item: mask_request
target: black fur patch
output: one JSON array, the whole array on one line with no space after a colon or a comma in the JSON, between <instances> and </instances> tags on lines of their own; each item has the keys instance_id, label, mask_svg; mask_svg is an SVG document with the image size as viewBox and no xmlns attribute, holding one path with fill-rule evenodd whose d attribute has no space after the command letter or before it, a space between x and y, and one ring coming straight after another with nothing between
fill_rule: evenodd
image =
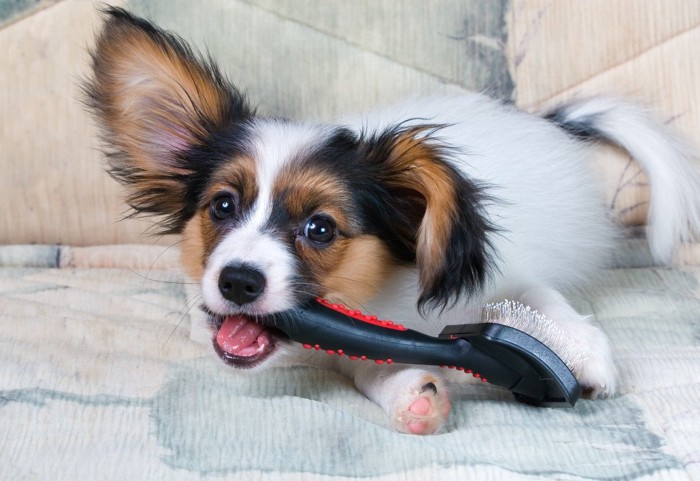
<instances>
[{"instance_id":1,"label":"black fur patch","mask_svg":"<svg viewBox=\"0 0 700 481\"><path fill-rule=\"evenodd\" d=\"M542 117L553 123L565 131L572 136L580 140L588 141L593 140L600 140L604 138L597 126L599 120L597 115L591 115L575 120L571 120L565 107L553 110Z\"/></svg>"}]
</instances>

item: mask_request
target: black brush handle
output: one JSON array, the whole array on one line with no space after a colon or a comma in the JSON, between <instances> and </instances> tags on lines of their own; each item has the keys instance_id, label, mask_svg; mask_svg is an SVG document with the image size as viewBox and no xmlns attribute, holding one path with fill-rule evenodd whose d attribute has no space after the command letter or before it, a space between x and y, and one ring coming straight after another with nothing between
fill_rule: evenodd
<instances>
[{"instance_id":1,"label":"black brush handle","mask_svg":"<svg viewBox=\"0 0 700 481\"><path fill-rule=\"evenodd\" d=\"M519 400L539 405L572 405L578 397L562 394L555 381L552 389L551 375L542 376L542 370L532 366L526 349L495 343L490 335L495 331L497 339L504 333L511 335L509 343L519 342L518 333L538 343L533 338L506 326L491 324L478 324L469 326L471 330L447 339L435 338L387 321L381 320L321 299L263 320L264 324L275 327L308 349L314 349L360 361L374 362L378 364L402 363L441 366L462 370L486 382L512 390Z\"/></svg>"}]
</instances>

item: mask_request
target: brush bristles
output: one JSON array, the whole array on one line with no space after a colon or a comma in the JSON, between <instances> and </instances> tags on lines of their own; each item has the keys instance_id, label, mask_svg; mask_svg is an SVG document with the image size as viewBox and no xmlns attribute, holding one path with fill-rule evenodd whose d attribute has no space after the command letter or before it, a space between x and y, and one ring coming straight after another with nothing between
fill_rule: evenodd
<instances>
[{"instance_id":1,"label":"brush bristles","mask_svg":"<svg viewBox=\"0 0 700 481\"><path fill-rule=\"evenodd\" d=\"M585 354L578 341L572 338L556 323L530 307L520 302L509 300L505 300L500 302L487 304L482 308L482 323L496 323L514 328L531 336L541 342L558 356L575 375L580 373L587 359Z\"/></svg>"}]
</instances>

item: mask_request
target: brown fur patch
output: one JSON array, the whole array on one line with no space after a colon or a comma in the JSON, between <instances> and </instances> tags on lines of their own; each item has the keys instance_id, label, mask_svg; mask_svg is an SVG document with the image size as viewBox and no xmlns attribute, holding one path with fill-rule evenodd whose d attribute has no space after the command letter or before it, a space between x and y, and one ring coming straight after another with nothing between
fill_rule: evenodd
<instances>
[{"instance_id":1,"label":"brown fur patch","mask_svg":"<svg viewBox=\"0 0 700 481\"><path fill-rule=\"evenodd\" d=\"M439 154L434 146L420 137L427 128L419 127L405 131L396 141L391 153L390 161L398 173L395 178L393 188L415 191L425 198L425 212L417 233L416 260L420 270L421 286L429 285L430 281L441 270L445 254L456 217L455 204L456 188L448 170L438 160Z\"/></svg>"},{"instance_id":2,"label":"brown fur patch","mask_svg":"<svg viewBox=\"0 0 700 481\"><path fill-rule=\"evenodd\" d=\"M301 220L317 212L324 212L333 216L341 230L351 228L340 206L349 205L350 195L347 190L339 180L321 169L307 168L302 168L292 162L276 180L273 190L273 196L278 199L283 199L284 207L293 219Z\"/></svg>"},{"instance_id":3,"label":"brown fur patch","mask_svg":"<svg viewBox=\"0 0 700 481\"><path fill-rule=\"evenodd\" d=\"M239 156L231 161L225 163L217 170L213 174L211 180L214 183L208 187L203 197L204 203L208 203L215 197L218 192L229 190L235 191L238 196L240 204L240 209L244 211L251 207L258 195L258 187L256 177L256 164L253 158L246 156Z\"/></svg>"},{"instance_id":4,"label":"brown fur patch","mask_svg":"<svg viewBox=\"0 0 700 481\"><path fill-rule=\"evenodd\" d=\"M200 208L197 215L201 234L201 248L203 257L208 257L212 252L222 237L229 230L219 228L209 215L209 205L222 193L231 193L237 202L237 216L243 216L256 200L258 192L255 174L256 175L255 161L251 158L244 155L226 163L213 174L211 183L203 194L200 203ZM236 222L235 217L227 222Z\"/></svg>"},{"instance_id":5,"label":"brown fur patch","mask_svg":"<svg viewBox=\"0 0 700 481\"><path fill-rule=\"evenodd\" d=\"M205 262L205 249L202 229L201 214L198 214L188 221L183 231L181 246L181 262L186 273L194 280L200 280L203 274Z\"/></svg>"},{"instance_id":6,"label":"brown fur patch","mask_svg":"<svg viewBox=\"0 0 700 481\"><path fill-rule=\"evenodd\" d=\"M212 220L209 213L209 204L222 192L234 193L240 203L237 208L245 211L254 201L257 195L257 185L255 181L255 163L250 157L239 157L222 166L213 176L213 182L202 196L199 210L191 220L187 223L183 232L181 260L186 271L193 279L200 279L202 275L207 258L209 257L221 238L228 230L219 229Z\"/></svg>"},{"instance_id":7,"label":"brown fur patch","mask_svg":"<svg viewBox=\"0 0 700 481\"><path fill-rule=\"evenodd\" d=\"M330 244L326 246L315 245L303 236L296 237L295 246L309 274L320 287L322 295L353 306L361 304L377 292L381 281L386 276L391 257L389 250L382 241L373 236L355 236L357 226L351 212L351 195L342 181L321 168L293 163L279 177L274 187L274 196L283 200L282 206L295 221L302 223L311 216L317 214L324 214L333 218L338 228L338 237Z\"/></svg>"},{"instance_id":8,"label":"brown fur patch","mask_svg":"<svg viewBox=\"0 0 700 481\"><path fill-rule=\"evenodd\" d=\"M324 289L323 296L334 302L339 302L354 308L361 308L363 303L374 296L381 287L382 283L385 279L392 264L392 257L385 244L374 236L359 236L345 242L342 251L336 254L333 264L327 274L319 276L319 282Z\"/></svg>"},{"instance_id":9,"label":"brown fur patch","mask_svg":"<svg viewBox=\"0 0 700 481\"><path fill-rule=\"evenodd\" d=\"M94 66L93 96L99 98L102 120L115 135L113 142L132 157L136 167L146 171L153 170L153 161L163 163L175 172L179 171L169 153L181 151L207 137L207 126L219 124L223 119L229 95L189 53L171 40L162 38L138 25L115 18L107 23L95 49Z\"/></svg>"}]
</instances>

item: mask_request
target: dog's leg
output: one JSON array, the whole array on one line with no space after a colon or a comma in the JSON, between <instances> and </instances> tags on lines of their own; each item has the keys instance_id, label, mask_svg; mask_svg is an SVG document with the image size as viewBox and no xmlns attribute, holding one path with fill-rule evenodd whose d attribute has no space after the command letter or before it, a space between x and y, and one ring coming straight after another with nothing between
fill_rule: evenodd
<instances>
[{"instance_id":1,"label":"dog's leg","mask_svg":"<svg viewBox=\"0 0 700 481\"><path fill-rule=\"evenodd\" d=\"M590 319L577 313L559 292L550 288L536 288L525 292L520 298L521 302L532 307L559 325L566 333L570 337L580 344L574 348L581 349L585 360L583 367L576 375L586 395L592 398L604 398L614 394L616 387L616 369L613 362L611 348L606 334L597 326L591 323Z\"/></svg>"},{"instance_id":2,"label":"dog's leg","mask_svg":"<svg viewBox=\"0 0 700 481\"><path fill-rule=\"evenodd\" d=\"M401 432L413 434L434 434L446 423L450 410L450 400L444 379L436 369L401 366L378 365L354 361L344 365L342 371L353 379L356 387L370 399L382 407L392 420L396 429Z\"/></svg>"}]
</instances>

